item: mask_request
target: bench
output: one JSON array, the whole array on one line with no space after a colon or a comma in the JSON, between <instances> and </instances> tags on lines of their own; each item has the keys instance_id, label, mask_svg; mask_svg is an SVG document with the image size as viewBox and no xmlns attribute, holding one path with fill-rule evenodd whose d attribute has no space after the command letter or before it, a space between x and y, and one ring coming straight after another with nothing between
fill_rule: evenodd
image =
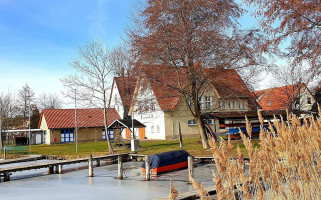
<instances>
[{"instance_id":1,"label":"bench","mask_svg":"<svg viewBox=\"0 0 321 200\"><path fill-rule=\"evenodd\" d=\"M27 153L27 146L16 146L15 148L15 152L18 153Z\"/></svg>"},{"instance_id":2,"label":"bench","mask_svg":"<svg viewBox=\"0 0 321 200\"><path fill-rule=\"evenodd\" d=\"M11 153L14 152L15 148L14 150L14 146L6 146L4 147L7 153Z\"/></svg>"},{"instance_id":3,"label":"bench","mask_svg":"<svg viewBox=\"0 0 321 200\"><path fill-rule=\"evenodd\" d=\"M27 153L27 146L8 146L4 147L3 150L3 152L5 147L5 149L7 154L8 153Z\"/></svg>"}]
</instances>

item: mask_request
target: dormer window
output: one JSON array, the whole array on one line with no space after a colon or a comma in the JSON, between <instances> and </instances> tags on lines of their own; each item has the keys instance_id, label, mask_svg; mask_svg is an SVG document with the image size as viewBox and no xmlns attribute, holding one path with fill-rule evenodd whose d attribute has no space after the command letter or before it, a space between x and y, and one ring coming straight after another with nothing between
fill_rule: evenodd
<instances>
[{"instance_id":1,"label":"dormer window","mask_svg":"<svg viewBox=\"0 0 321 200\"><path fill-rule=\"evenodd\" d=\"M311 101L311 97L308 97L307 100L307 104L311 104L312 102Z\"/></svg>"},{"instance_id":2,"label":"dormer window","mask_svg":"<svg viewBox=\"0 0 321 200\"><path fill-rule=\"evenodd\" d=\"M273 103L273 101L270 101L268 105L269 106L271 106Z\"/></svg>"}]
</instances>

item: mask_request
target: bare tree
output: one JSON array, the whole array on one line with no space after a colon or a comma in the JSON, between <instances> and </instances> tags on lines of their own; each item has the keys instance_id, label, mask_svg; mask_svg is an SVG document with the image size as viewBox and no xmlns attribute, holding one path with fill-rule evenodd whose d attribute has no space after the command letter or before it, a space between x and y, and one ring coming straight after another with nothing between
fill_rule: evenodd
<instances>
[{"instance_id":1,"label":"bare tree","mask_svg":"<svg viewBox=\"0 0 321 200\"><path fill-rule=\"evenodd\" d=\"M107 93L111 78L112 68L110 64L110 50L99 40L89 42L83 47L79 47L79 53L80 57L73 60L70 64L78 73L78 74L71 75L65 78L61 79L64 85L68 90L65 95L73 99L75 94L75 88L77 92L77 100L83 101L90 105L102 107L102 111L104 116L104 123L106 134L108 130L107 127ZM109 153L113 153L113 150L110 141L109 135L107 133L107 138Z\"/></svg>"},{"instance_id":2,"label":"bare tree","mask_svg":"<svg viewBox=\"0 0 321 200\"><path fill-rule=\"evenodd\" d=\"M203 91L207 86L206 76L198 63L206 67L212 67L220 66L224 68L241 68L258 65L262 58L258 53L254 45L260 40L256 37L257 31L239 31L236 20L241 16L242 12L238 5L232 0L161 0L148 0L138 11L137 15L133 19L134 24L128 32L129 39L132 45L133 50L133 54L137 60L137 64L148 65L162 64L173 67L166 73L168 78L164 81L156 78L157 76L153 70L143 70L146 75L177 92L182 96L186 104L189 105L189 111L196 121L198 126L203 146L206 149L210 147L206 139L199 101Z\"/></svg>"},{"instance_id":3,"label":"bare tree","mask_svg":"<svg viewBox=\"0 0 321 200\"><path fill-rule=\"evenodd\" d=\"M119 77L130 76L131 72L132 69L134 65L133 64L132 55L131 57L129 47L124 44L121 44L113 49L111 52L110 57L110 64L112 67L115 75Z\"/></svg>"},{"instance_id":4,"label":"bare tree","mask_svg":"<svg viewBox=\"0 0 321 200\"><path fill-rule=\"evenodd\" d=\"M2 130L6 129L8 123L8 119L11 118L16 115L15 108L14 103L13 105L14 99L13 101L13 97L10 92L6 93L8 94L0 93L0 151L2 148L3 143L2 138Z\"/></svg>"},{"instance_id":5,"label":"bare tree","mask_svg":"<svg viewBox=\"0 0 321 200\"><path fill-rule=\"evenodd\" d=\"M35 99L35 94L32 89L31 89L27 83L19 90L18 96L18 100L21 114L22 114L24 122L25 121L30 109L29 106ZM23 125L26 126L26 124Z\"/></svg>"},{"instance_id":6,"label":"bare tree","mask_svg":"<svg viewBox=\"0 0 321 200\"><path fill-rule=\"evenodd\" d=\"M58 109L62 107L62 102L57 93L43 93L36 99L38 100L38 104L41 110L42 109Z\"/></svg>"},{"instance_id":7,"label":"bare tree","mask_svg":"<svg viewBox=\"0 0 321 200\"><path fill-rule=\"evenodd\" d=\"M268 34L265 36L269 38L268 42L262 46L264 51L268 47L272 47L278 51L283 51L285 57L288 58L287 62L294 66L300 64L305 64L310 67L310 71L315 72L311 75L319 76L321 72L321 25L321 16L320 1L318 0L274 0L242 0L256 6L256 14L261 20L261 28Z\"/></svg>"}]
</instances>

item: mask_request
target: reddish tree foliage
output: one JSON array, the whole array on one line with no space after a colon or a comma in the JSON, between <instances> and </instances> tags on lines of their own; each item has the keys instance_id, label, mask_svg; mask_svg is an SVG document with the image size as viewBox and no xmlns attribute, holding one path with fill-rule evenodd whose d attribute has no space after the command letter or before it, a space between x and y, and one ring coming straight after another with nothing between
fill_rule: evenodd
<instances>
[{"instance_id":1,"label":"reddish tree foliage","mask_svg":"<svg viewBox=\"0 0 321 200\"><path fill-rule=\"evenodd\" d=\"M292 64L297 64L303 61L303 63L307 63L311 66L311 70L315 70L315 75L320 74L321 54L321 0L244 0L244 1L257 6L256 16L262 17L261 21L261 25L265 32L271 35L269 43L265 47L272 45L275 47L279 47L280 43L285 45L290 41L289 47L286 55L288 57L290 56L294 58Z\"/></svg>"},{"instance_id":2,"label":"reddish tree foliage","mask_svg":"<svg viewBox=\"0 0 321 200\"><path fill-rule=\"evenodd\" d=\"M179 92L184 98L186 102L190 101L192 105L198 105L198 100L201 95L201 89L206 87L206 77L200 70L200 65L210 67L223 66L224 68L237 67L243 67L257 65L262 58L257 53L254 47L259 40L254 40L256 33L255 31L239 31L236 20L241 16L242 11L233 0L148 0L141 8L134 19L134 26L130 27L128 34L137 63L155 65L166 65L172 67L172 73L176 74L176 81L174 85L164 84L168 87L172 88ZM191 115L195 118L198 124L204 148L209 148L205 135L204 128L202 123L200 106L190 106Z\"/></svg>"}]
</instances>

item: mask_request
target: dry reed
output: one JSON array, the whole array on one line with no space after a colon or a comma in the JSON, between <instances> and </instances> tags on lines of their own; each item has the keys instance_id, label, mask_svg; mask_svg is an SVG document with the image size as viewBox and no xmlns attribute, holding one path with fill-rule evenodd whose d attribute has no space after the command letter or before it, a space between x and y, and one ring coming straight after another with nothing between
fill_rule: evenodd
<instances>
[{"instance_id":1,"label":"dry reed","mask_svg":"<svg viewBox=\"0 0 321 200\"><path fill-rule=\"evenodd\" d=\"M249 156L250 161L244 169L244 156L238 146L237 149L237 159L232 157L233 146L230 141L221 140L218 147L213 141L211 145L217 170L217 172L213 171L213 175L217 194L215 199L284 199L321 199L321 118L316 119L312 116L309 120L304 117L300 119L295 115L287 113L287 122L282 117L278 119L274 116L273 124L268 122L270 131L264 130L263 127L264 120L258 111L259 120L261 124L260 141L260 147L254 148L250 138L240 131L241 136ZM193 180L193 185L202 199L211 199L208 194L200 184ZM246 127L250 136L251 127L249 122L246 117ZM321 111L319 105L319 116L321 116Z\"/></svg>"}]
</instances>

